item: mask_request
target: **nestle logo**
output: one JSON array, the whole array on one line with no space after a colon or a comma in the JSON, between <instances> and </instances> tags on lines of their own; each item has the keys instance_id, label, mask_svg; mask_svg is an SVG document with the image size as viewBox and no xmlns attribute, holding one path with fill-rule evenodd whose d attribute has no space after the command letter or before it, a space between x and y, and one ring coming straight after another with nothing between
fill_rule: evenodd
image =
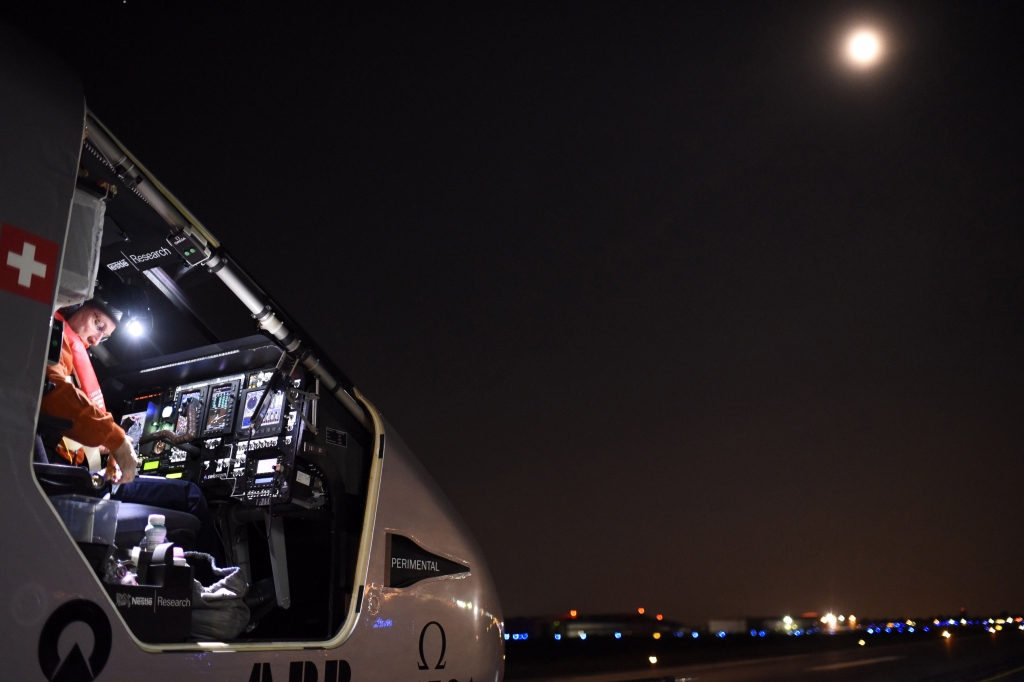
<instances>
[{"instance_id":1,"label":"nestle logo","mask_svg":"<svg viewBox=\"0 0 1024 682\"><path fill-rule=\"evenodd\" d=\"M153 607L153 597L143 596L133 596L121 593L115 593L115 602L117 607L123 607L142 606Z\"/></svg>"}]
</instances>

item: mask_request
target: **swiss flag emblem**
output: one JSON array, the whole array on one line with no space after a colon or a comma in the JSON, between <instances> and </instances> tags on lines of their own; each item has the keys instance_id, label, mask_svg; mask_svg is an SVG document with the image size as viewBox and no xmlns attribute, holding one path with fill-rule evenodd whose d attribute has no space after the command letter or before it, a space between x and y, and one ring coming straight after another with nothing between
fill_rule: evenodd
<instances>
[{"instance_id":1,"label":"swiss flag emblem","mask_svg":"<svg viewBox=\"0 0 1024 682\"><path fill-rule=\"evenodd\" d=\"M47 305L52 303L57 271L57 263L59 255L59 247L56 243L10 225L4 222L0 228L0 288Z\"/></svg>"}]
</instances>

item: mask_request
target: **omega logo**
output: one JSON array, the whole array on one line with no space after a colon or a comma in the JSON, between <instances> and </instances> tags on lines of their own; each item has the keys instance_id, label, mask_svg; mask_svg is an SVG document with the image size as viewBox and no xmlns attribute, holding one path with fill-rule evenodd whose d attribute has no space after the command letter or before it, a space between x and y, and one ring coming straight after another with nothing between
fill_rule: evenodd
<instances>
[{"instance_id":1,"label":"omega logo","mask_svg":"<svg viewBox=\"0 0 1024 682\"><path fill-rule=\"evenodd\" d=\"M417 666L421 670L425 670L429 669L424 652L424 641L426 633L432 626L436 626L440 633L441 641L441 646L439 655L434 669L445 669L444 657L446 649L446 636L443 628L437 621L431 621L424 626L419 638L419 651L420 661Z\"/></svg>"}]
</instances>

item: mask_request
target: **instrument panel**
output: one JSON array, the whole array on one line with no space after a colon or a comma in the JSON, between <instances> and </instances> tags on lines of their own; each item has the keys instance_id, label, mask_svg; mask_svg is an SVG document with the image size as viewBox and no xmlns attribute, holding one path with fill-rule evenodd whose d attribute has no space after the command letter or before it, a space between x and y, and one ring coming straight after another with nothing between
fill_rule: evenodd
<instances>
[{"instance_id":1,"label":"instrument panel","mask_svg":"<svg viewBox=\"0 0 1024 682\"><path fill-rule=\"evenodd\" d=\"M170 432L174 436L144 443L140 448L140 474L190 480L211 492L217 490L245 504L256 505L285 504L291 500L297 470L296 461L315 400L304 398L307 380L304 374L288 376L276 375L274 368L260 368L249 372L217 377L169 388L161 392L140 396L129 402L124 419L132 418L136 437L159 432Z\"/></svg>"}]
</instances>

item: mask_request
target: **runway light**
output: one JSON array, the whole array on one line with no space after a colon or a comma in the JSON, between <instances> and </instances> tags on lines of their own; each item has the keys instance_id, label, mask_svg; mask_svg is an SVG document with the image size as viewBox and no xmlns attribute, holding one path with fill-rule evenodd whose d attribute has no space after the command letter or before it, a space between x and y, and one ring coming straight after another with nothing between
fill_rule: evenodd
<instances>
[{"instance_id":1,"label":"runway light","mask_svg":"<svg viewBox=\"0 0 1024 682\"><path fill-rule=\"evenodd\" d=\"M865 640L863 639L862 639L857 643L861 646L865 646L866 644Z\"/></svg>"},{"instance_id":2,"label":"runway light","mask_svg":"<svg viewBox=\"0 0 1024 682\"><path fill-rule=\"evenodd\" d=\"M949 639L951 636L951 634L946 630L945 629L942 633L942 637L946 639Z\"/></svg>"},{"instance_id":3,"label":"runway light","mask_svg":"<svg viewBox=\"0 0 1024 682\"><path fill-rule=\"evenodd\" d=\"M661 638L661 634L660 632L657 632L653 633L653 637L656 641L657 640Z\"/></svg>"},{"instance_id":4,"label":"runway light","mask_svg":"<svg viewBox=\"0 0 1024 682\"><path fill-rule=\"evenodd\" d=\"M656 616L656 620L660 621L663 620L663 615L661 614L657 614Z\"/></svg>"},{"instance_id":5,"label":"runway light","mask_svg":"<svg viewBox=\"0 0 1024 682\"><path fill-rule=\"evenodd\" d=\"M574 608L573 610L570 610L570 617L574 619L577 617L577 612Z\"/></svg>"},{"instance_id":6,"label":"runway light","mask_svg":"<svg viewBox=\"0 0 1024 682\"><path fill-rule=\"evenodd\" d=\"M641 615L642 615L646 612L645 611L644 607L639 607L638 609L638 613Z\"/></svg>"},{"instance_id":7,"label":"runway light","mask_svg":"<svg viewBox=\"0 0 1024 682\"><path fill-rule=\"evenodd\" d=\"M652 664L656 664L658 660L656 656L652 655L648 657L649 662Z\"/></svg>"},{"instance_id":8,"label":"runway light","mask_svg":"<svg viewBox=\"0 0 1024 682\"><path fill-rule=\"evenodd\" d=\"M699 637L699 633L695 632L692 632L692 637L695 639ZM1022 626L1022 629L1024 629L1024 626Z\"/></svg>"},{"instance_id":9,"label":"runway light","mask_svg":"<svg viewBox=\"0 0 1024 682\"><path fill-rule=\"evenodd\" d=\"M585 640L587 639L587 635L585 632L581 631L580 633L579 631L579 637L581 640Z\"/></svg>"},{"instance_id":10,"label":"runway light","mask_svg":"<svg viewBox=\"0 0 1024 682\"><path fill-rule=\"evenodd\" d=\"M853 33L847 41L847 54L852 63L861 67L868 67L877 62L881 55L882 48L881 39L876 32L866 29L862 29Z\"/></svg>"},{"instance_id":11,"label":"runway light","mask_svg":"<svg viewBox=\"0 0 1024 682\"><path fill-rule=\"evenodd\" d=\"M554 638L556 641L560 641L562 636L558 633L557 632L554 636Z\"/></svg>"},{"instance_id":12,"label":"runway light","mask_svg":"<svg viewBox=\"0 0 1024 682\"><path fill-rule=\"evenodd\" d=\"M615 632L614 635L615 639L621 639L622 635L621 632Z\"/></svg>"},{"instance_id":13,"label":"runway light","mask_svg":"<svg viewBox=\"0 0 1024 682\"><path fill-rule=\"evenodd\" d=\"M510 634L506 633L503 636L506 641L510 639Z\"/></svg>"}]
</instances>

